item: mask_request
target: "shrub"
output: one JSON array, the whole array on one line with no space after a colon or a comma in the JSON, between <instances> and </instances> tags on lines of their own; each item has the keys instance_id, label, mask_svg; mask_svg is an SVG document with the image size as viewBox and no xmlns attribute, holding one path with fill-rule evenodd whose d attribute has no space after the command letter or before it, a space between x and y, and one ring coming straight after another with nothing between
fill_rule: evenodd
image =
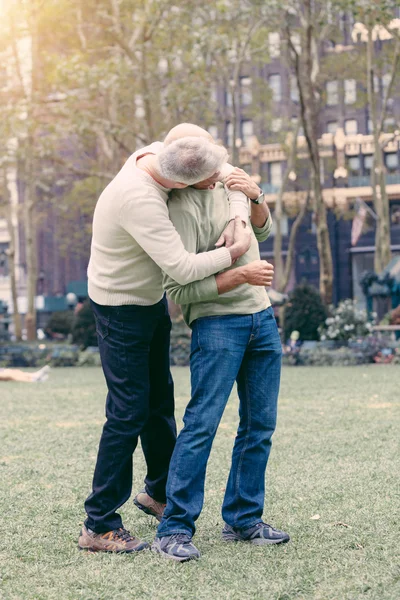
<instances>
[{"instance_id":1,"label":"shrub","mask_svg":"<svg viewBox=\"0 0 400 600\"><path fill-rule=\"evenodd\" d=\"M320 331L321 340L350 341L370 335L374 321L369 321L367 311L364 309L357 308L356 302L350 299L340 302L336 308L330 306L330 316L325 320L325 324L321 325Z\"/></svg>"},{"instance_id":2,"label":"shrub","mask_svg":"<svg viewBox=\"0 0 400 600\"><path fill-rule=\"evenodd\" d=\"M285 306L284 317L284 324L285 340L287 340L293 330L299 331L301 340L319 340L319 334L318 330L321 324L323 324L327 316L327 310L322 301L319 292L312 286L307 283L304 283L297 286L290 295L288 304Z\"/></svg>"},{"instance_id":3,"label":"shrub","mask_svg":"<svg viewBox=\"0 0 400 600\"><path fill-rule=\"evenodd\" d=\"M362 364L365 362L364 355L360 352L356 352L349 348L345 347L334 349L329 349L321 347L317 347L309 350L300 351L299 355L299 359L297 364L305 366L352 366Z\"/></svg>"},{"instance_id":4,"label":"shrub","mask_svg":"<svg viewBox=\"0 0 400 600\"><path fill-rule=\"evenodd\" d=\"M53 334L59 334L62 336L67 337L71 332L74 320L74 316L73 312L69 310L70 311L53 312L48 321L45 330L45 332L50 338L57 337Z\"/></svg>"},{"instance_id":5,"label":"shrub","mask_svg":"<svg viewBox=\"0 0 400 600\"><path fill-rule=\"evenodd\" d=\"M101 365L101 361L100 354L97 348L89 347L80 353L79 357L78 366L82 366L89 367L87 366L100 367Z\"/></svg>"},{"instance_id":6,"label":"shrub","mask_svg":"<svg viewBox=\"0 0 400 600\"><path fill-rule=\"evenodd\" d=\"M90 305L90 301L86 300L82 307L76 315L75 318L72 330L72 341L83 349L85 349L90 346L98 346L96 331L95 321L92 309Z\"/></svg>"},{"instance_id":7,"label":"shrub","mask_svg":"<svg viewBox=\"0 0 400 600\"><path fill-rule=\"evenodd\" d=\"M54 367L67 367L76 366L78 362L79 358L79 349L77 346L69 345L55 346L52 350L50 364Z\"/></svg>"}]
</instances>

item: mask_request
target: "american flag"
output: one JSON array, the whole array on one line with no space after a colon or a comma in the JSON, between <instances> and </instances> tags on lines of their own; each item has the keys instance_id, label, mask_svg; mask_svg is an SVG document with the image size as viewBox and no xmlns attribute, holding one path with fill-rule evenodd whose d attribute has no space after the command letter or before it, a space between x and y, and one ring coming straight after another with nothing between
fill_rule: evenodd
<instances>
[{"instance_id":1,"label":"american flag","mask_svg":"<svg viewBox=\"0 0 400 600\"><path fill-rule=\"evenodd\" d=\"M355 215L352 223L351 238L351 245L354 246L356 245L363 231L363 230L368 212L368 208L362 200L358 200L355 205L356 214Z\"/></svg>"}]
</instances>

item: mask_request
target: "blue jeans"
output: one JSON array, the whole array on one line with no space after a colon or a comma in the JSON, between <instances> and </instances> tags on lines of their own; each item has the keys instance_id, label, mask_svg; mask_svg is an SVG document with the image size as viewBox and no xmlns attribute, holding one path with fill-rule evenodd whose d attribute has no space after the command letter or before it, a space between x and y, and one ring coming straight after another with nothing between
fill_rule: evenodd
<instances>
[{"instance_id":1,"label":"blue jeans","mask_svg":"<svg viewBox=\"0 0 400 600\"><path fill-rule=\"evenodd\" d=\"M184 427L180 433L172 456L167 484L167 506L157 532L158 537L180 533L195 534L195 524L203 505L206 468L213 441L231 391L236 379L240 403L239 412L240 420L233 450L231 467L222 508L224 522L236 528L249 528L262 520L265 491L265 472L271 448L271 437L276 427L277 405L280 381L281 361L281 344L272 308L268 309L252 315L232 315L200 318L194 322L192 336L191 369L192 396L184 416Z\"/></svg>"}]
</instances>

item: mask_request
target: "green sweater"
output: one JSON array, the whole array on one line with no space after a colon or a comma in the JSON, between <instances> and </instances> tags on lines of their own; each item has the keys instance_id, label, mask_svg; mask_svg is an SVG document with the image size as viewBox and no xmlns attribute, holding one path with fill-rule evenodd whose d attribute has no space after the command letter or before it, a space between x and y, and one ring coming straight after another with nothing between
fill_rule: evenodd
<instances>
[{"instance_id":1,"label":"green sweater","mask_svg":"<svg viewBox=\"0 0 400 600\"><path fill-rule=\"evenodd\" d=\"M216 190L197 190L190 187L180 190L172 190L168 204L170 218L180 236L187 251L193 253L206 252L215 248L215 244L229 221L229 206L224 188L221 184L217 184ZM271 305L265 288L243 284L224 294L218 295L216 280L214 275L186 285L180 285L164 272L163 280L164 288L174 302L181 305L185 321L189 325L196 319L200 317L234 314L253 314L263 310ZM258 241L264 241L269 236L272 226L272 221L270 216L263 228L258 228L252 225L254 234L250 248L231 268L242 266L260 258Z\"/></svg>"}]
</instances>

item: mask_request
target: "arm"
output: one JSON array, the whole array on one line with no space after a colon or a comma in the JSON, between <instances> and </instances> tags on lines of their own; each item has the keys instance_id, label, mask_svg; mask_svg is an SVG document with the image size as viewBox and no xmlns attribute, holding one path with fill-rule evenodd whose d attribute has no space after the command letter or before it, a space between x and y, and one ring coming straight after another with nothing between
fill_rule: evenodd
<instances>
[{"instance_id":1,"label":"arm","mask_svg":"<svg viewBox=\"0 0 400 600\"><path fill-rule=\"evenodd\" d=\"M150 192L139 203L137 198L127 197L120 210L119 219L120 225L129 233L160 268L176 281L182 285L205 278L230 266L233 261L246 252L250 244L250 237L243 233L239 232L240 240L230 248L221 248L197 255L186 250L179 235L170 220L167 206L163 198L155 192Z\"/></svg>"},{"instance_id":2,"label":"arm","mask_svg":"<svg viewBox=\"0 0 400 600\"><path fill-rule=\"evenodd\" d=\"M164 288L175 304L187 304L205 301L212 301L220 295L229 291L244 283L248 283L254 285L267 286L271 285L273 277L273 266L266 262L259 260L237 268L226 271L215 276L211 276L202 280L185 285L181 285L164 273L163 280ZM186 249L192 252L198 252L197 239L197 224L194 217L179 207L175 208L172 201L170 207L170 216L178 232L181 236Z\"/></svg>"},{"instance_id":3,"label":"arm","mask_svg":"<svg viewBox=\"0 0 400 600\"><path fill-rule=\"evenodd\" d=\"M253 231L258 242L262 242L266 240L269 236L271 232L273 223L272 218L269 212L268 217L263 226L264 227L260 227L255 224L253 220L253 204L252 209L251 222Z\"/></svg>"}]
</instances>

